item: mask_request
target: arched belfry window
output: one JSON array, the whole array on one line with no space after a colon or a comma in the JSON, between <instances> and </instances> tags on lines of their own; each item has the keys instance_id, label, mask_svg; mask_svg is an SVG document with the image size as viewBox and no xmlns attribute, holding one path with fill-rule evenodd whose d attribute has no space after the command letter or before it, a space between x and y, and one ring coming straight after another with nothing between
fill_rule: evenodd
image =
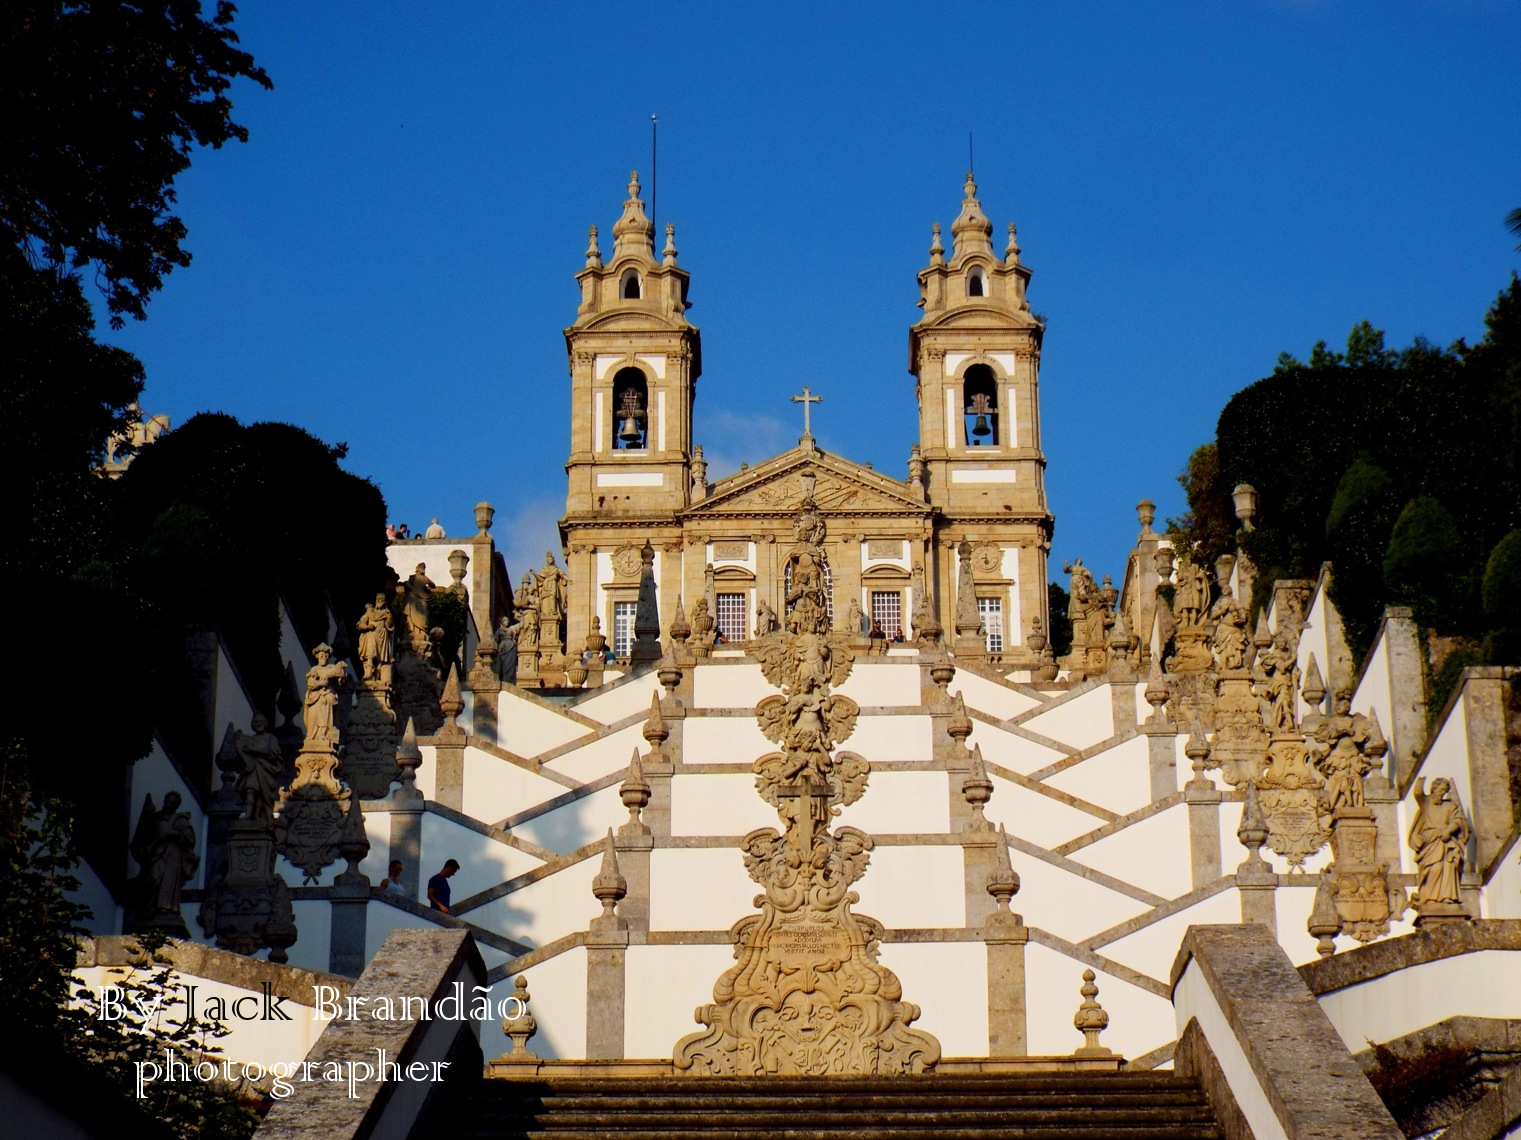
<instances>
[{"instance_id":1,"label":"arched belfry window","mask_svg":"<svg viewBox=\"0 0 1521 1140\"><path fill-rule=\"evenodd\" d=\"M997 446L999 439L998 418L998 392L997 379L992 369L984 364L973 364L965 370L963 387L964 403L965 443L970 446L985 445Z\"/></svg>"},{"instance_id":2,"label":"arched belfry window","mask_svg":"<svg viewBox=\"0 0 1521 1140\"><path fill-rule=\"evenodd\" d=\"M626 367L616 372L613 383L612 422L614 450L644 450L648 445L648 415L649 403L648 382L643 372L637 368Z\"/></svg>"},{"instance_id":3,"label":"arched belfry window","mask_svg":"<svg viewBox=\"0 0 1521 1140\"><path fill-rule=\"evenodd\" d=\"M636 269L630 268L625 270L620 279L619 294L622 299L641 299L642 295L640 275Z\"/></svg>"},{"instance_id":4,"label":"arched belfry window","mask_svg":"<svg viewBox=\"0 0 1521 1140\"><path fill-rule=\"evenodd\" d=\"M968 297L982 297L986 295L986 283L983 268L974 265L968 272L966 280Z\"/></svg>"}]
</instances>

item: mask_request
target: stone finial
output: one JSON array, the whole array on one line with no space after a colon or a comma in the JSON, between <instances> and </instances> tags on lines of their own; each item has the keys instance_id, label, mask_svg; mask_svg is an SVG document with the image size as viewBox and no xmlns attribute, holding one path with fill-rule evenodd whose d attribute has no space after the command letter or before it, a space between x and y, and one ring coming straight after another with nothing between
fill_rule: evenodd
<instances>
[{"instance_id":1,"label":"stone finial","mask_svg":"<svg viewBox=\"0 0 1521 1140\"><path fill-rule=\"evenodd\" d=\"M658 692L652 692L649 713L642 734L651 747L652 752L659 752L664 742L669 736L669 730L664 719Z\"/></svg>"},{"instance_id":2,"label":"stone finial","mask_svg":"<svg viewBox=\"0 0 1521 1140\"><path fill-rule=\"evenodd\" d=\"M640 550L641 568L634 629L635 639L630 651L630 664L655 663L661 655L657 589L654 578L654 549L647 539Z\"/></svg>"},{"instance_id":3,"label":"stone finial","mask_svg":"<svg viewBox=\"0 0 1521 1140\"><path fill-rule=\"evenodd\" d=\"M660 682L666 689L669 695L674 696L684 673L675 655L674 646L668 646L656 665L657 676Z\"/></svg>"},{"instance_id":4,"label":"stone finial","mask_svg":"<svg viewBox=\"0 0 1521 1140\"><path fill-rule=\"evenodd\" d=\"M616 913L616 905L627 895L627 883L619 868L612 830L609 828L606 835L606 843L599 871L593 880L592 893L603 906L603 913L593 920L594 924L606 927L622 927L622 921Z\"/></svg>"},{"instance_id":5,"label":"stone finial","mask_svg":"<svg viewBox=\"0 0 1521 1140\"><path fill-rule=\"evenodd\" d=\"M1313 909L1307 922L1308 933L1317 939L1317 951L1323 958L1335 953L1335 936L1341 932L1341 919L1335 904L1328 875L1322 873L1316 891Z\"/></svg>"},{"instance_id":6,"label":"stone finial","mask_svg":"<svg viewBox=\"0 0 1521 1140\"><path fill-rule=\"evenodd\" d=\"M1388 744L1378 720L1376 709L1370 707L1367 715L1368 725L1368 737L1364 745L1365 753L1376 762L1381 760L1388 750Z\"/></svg>"},{"instance_id":7,"label":"stone finial","mask_svg":"<svg viewBox=\"0 0 1521 1140\"><path fill-rule=\"evenodd\" d=\"M1021 251L1017 238L1017 229L1015 223L1009 223L1007 227L1008 236L1005 251L1005 263L1010 266L1019 265L1019 256Z\"/></svg>"},{"instance_id":8,"label":"stone finial","mask_svg":"<svg viewBox=\"0 0 1521 1140\"><path fill-rule=\"evenodd\" d=\"M1204 735L1201 723L1197 717L1185 746L1184 752L1191 762L1193 773L1193 780L1205 782L1204 774L1211 751L1210 745Z\"/></svg>"},{"instance_id":9,"label":"stone finial","mask_svg":"<svg viewBox=\"0 0 1521 1140\"><path fill-rule=\"evenodd\" d=\"M585 254L586 262L586 268L600 268L602 264L601 253L598 240L598 228L595 224L589 227L589 237L588 246Z\"/></svg>"},{"instance_id":10,"label":"stone finial","mask_svg":"<svg viewBox=\"0 0 1521 1140\"><path fill-rule=\"evenodd\" d=\"M632 754L631 761L619 790L620 799L629 812L629 820L620 829L621 834L649 834L649 828L642 823L641 812L650 801L652 790L644 775L639 755L636 748Z\"/></svg>"},{"instance_id":11,"label":"stone finial","mask_svg":"<svg viewBox=\"0 0 1521 1140\"><path fill-rule=\"evenodd\" d=\"M1149 725L1163 725L1166 721L1164 708L1170 696L1170 691L1167 679L1158 661L1153 660L1146 687L1143 692L1144 699L1153 709L1146 722Z\"/></svg>"},{"instance_id":12,"label":"stone finial","mask_svg":"<svg viewBox=\"0 0 1521 1140\"><path fill-rule=\"evenodd\" d=\"M965 740L972 734L973 726L967 713L962 693L959 689L954 696L954 705L952 713L947 723L947 732L956 742L960 748L965 749Z\"/></svg>"},{"instance_id":13,"label":"stone finial","mask_svg":"<svg viewBox=\"0 0 1521 1140\"><path fill-rule=\"evenodd\" d=\"M648 262L653 260L654 224L645 213L643 203L639 196L641 188L637 171L632 171L628 185L628 197L625 201L623 213L613 227L614 241L613 260L630 254L640 256Z\"/></svg>"},{"instance_id":14,"label":"stone finial","mask_svg":"<svg viewBox=\"0 0 1521 1140\"><path fill-rule=\"evenodd\" d=\"M674 224L668 223L665 229L665 243L662 253L664 266L673 267L677 265L678 252L675 245L674 235L675 229Z\"/></svg>"},{"instance_id":15,"label":"stone finial","mask_svg":"<svg viewBox=\"0 0 1521 1140\"><path fill-rule=\"evenodd\" d=\"M997 858L997 867L987 875L986 890L995 900L997 913L1009 914L1016 919L1020 919L1010 911L1010 901L1020 888L1020 876L1013 870L1008 847L1008 839L1004 826L1000 824L998 830L998 837L995 847Z\"/></svg>"},{"instance_id":16,"label":"stone finial","mask_svg":"<svg viewBox=\"0 0 1521 1140\"><path fill-rule=\"evenodd\" d=\"M1249 779L1245 781L1245 797L1242 818L1237 831L1238 840L1248 851L1248 855L1241 865L1241 870L1259 874L1271 871L1270 865L1260 856L1260 849L1267 840L1269 832L1268 822L1263 812L1255 780Z\"/></svg>"},{"instance_id":17,"label":"stone finial","mask_svg":"<svg viewBox=\"0 0 1521 1140\"><path fill-rule=\"evenodd\" d=\"M487 501L481 501L474 508L475 521L478 528L478 537L488 537L496 509Z\"/></svg>"},{"instance_id":18,"label":"stone finial","mask_svg":"<svg viewBox=\"0 0 1521 1140\"><path fill-rule=\"evenodd\" d=\"M964 184L964 197L960 214L952 225L952 232L955 257L961 257L973 253L992 254L991 236L992 224L983 212L976 196L977 186L972 171L968 171Z\"/></svg>"},{"instance_id":19,"label":"stone finial","mask_svg":"<svg viewBox=\"0 0 1521 1140\"><path fill-rule=\"evenodd\" d=\"M359 871L359 864L370 851L370 843L365 830L361 806L361 797L357 794L352 794L338 843L339 854L348 864L346 870L335 877L336 884L369 886L369 880Z\"/></svg>"},{"instance_id":20,"label":"stone finial","mask_svg":"<svg viewBox=\"0 0 1521 1140\"><path fill-rule=\"evenodd\" d=\"M1097 1000L1098 991L1095 972L1090 968L1083 971L1080 993L1083 999L1074 1017L1074 1025L1084 1036L1084 1044L1073 1052L1075 1057L1108 1057L1113 1055L1111 1050L1099 1044L1099 1034L1109 1026L1109 1016Z\"/></svg>"},{"instance_id":21,"label":"stone finial","mask_svg":"<svg viewBox=\"0 0 1521 1140\"><path fill-rule=\"evenodd\" d=\"M450 730L461 731L456 724L456 718L464 709L457 665L451 665L440 701L440 709L447 719L444 732Z\"/></svg>"},{"instance_id":22,"label":"stone finial","mask_svg":"<svg viewBox=\"0 0 1521 1140\"><path fill-rule=\"evenodd\" d=\"M462 549L456 549L449 552L448 558L451 580L451 585L447 588L452 592L463 597L467 595L467 590L464 584L464 580L470 556Z\"/></svg>"},{"instance_id":23,"label":"stone finial","mask_svg":"<svg viewBox=\"0 0 1521 1140\"><path fill-rule=\"evenodd\" d=\"M1155 519L1156 505L1152 500L1144 498L1137 505L1136 510L1142 530L1142 537L1153 537L1152 523Z\"/></svg>"},{"instance_id":24,"label":"stone finial","mask_svg":"<svg viewBox=\"0 0 1521 1140\"><path fill-rule=\"evenodd\" d=\"M1253 642L1260 654L1272 644L1272 635L1268 628L1265 610L1259 612L1253 636Z\"/></svg>"},{"instance_id":25,"label":"stone finial","mask_svg":"<svg viewBox=\"0 0 1521 1140\"><path fill-rule=\"evenodd\" d=\"M1312 651L1308 658L1301 687L1301 697L1317 713L1321 711L1327 692L1318 664Z\"/></svg>"},{"instance_id":26,"label":"stone finial","mask_svg":"<svg viewBox=\"0 0 1521 1140\"><path fill-rule=\"evenodd\" d=\"M415 728L412 718L408 717L405 723L403 734L396 752L396 763L400 770L400 785L395 798L422 798L415 785L417 770L423 762Z\"/></svg>"},{"instance_id":27,"label":"stone finial","mask_svg":"<svg viewBox=\"0 0 1521 1140\"><path fill-rule=\"evenodd\" d=\"M674 646L682 646L691 637L692 629L684 609L682 596L678 594L672 619L668 632L668 636Z\"/></svg>"},{"instance_id":28,"label":"stone finial","mask_svg":"<svg viewBox=\"0 0 1521 1140\"><path fill-rule=\"evenodd\" d=\"M530 995L527 984L526 974L518 974L514 981L514 997L516 1001L516 1015L502 1020L503 1033L513 1041L511 1051L504 1060L533 1062L538 1060L537 1056L527 1050L527 1043L537 1030L537 1025L529 1007Z\"/></svg>"},{"instance_id":29,"label":"stone finial","mask_svg":"<svg viewBox=\"0 0 1521 1140\"><path fill-rule=\"evenodd\" d=\"M946 690L948 685L955 675L956 668L948 653L942 652L931 661L929 669L930 677L943 694Z\"/></svg>"},{"instance_id":30,"label":"stone finial","mask_svg":"<svg viewBox=\"0 0 1521 1140\"><path fill-rule=\"evenodd\" d=\"M973 813L973 819L966 823L964 830L982 831L991 830L991 823L985 818L984 809L990 799L995 786L987 775L979 744L973 749L970 767L967 775L962 782L961 790Z\"/></svg>"},{"instance_id":31,"label":"stone finial","mask_svg":"<svg viewBox=\"0 0 1521 1140\"><path fill-rule=\"evenodd\" d=\"M939 223L933 223L932 228L932 241L930 249L930 265L944 265L944 247L942 243L941 227Z\"/></svg>"}]
</instances>

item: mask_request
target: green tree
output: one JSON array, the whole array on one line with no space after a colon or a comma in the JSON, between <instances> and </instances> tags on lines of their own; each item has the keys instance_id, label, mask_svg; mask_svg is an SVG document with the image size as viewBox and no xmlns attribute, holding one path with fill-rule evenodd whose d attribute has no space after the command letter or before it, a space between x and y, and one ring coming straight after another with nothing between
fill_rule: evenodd
<instances>
[{"instance_id":1,"label":"green tree","mask_svg":"<svg viewBox=\"0 0 1521 1140\"><path fill-rule=\"evenodd\" d=\"M1486 656L1491 663L1512 664L1521 659L1521 530L1513 530L1498 542L1486 561L1482 582L1482 603L1484 616L1489 633L1486 644Z\"/></svg>"},{"instance_id":2,"label":"green tree","mask_svg":"<svg viewBox=\"0 0 1521 1140\"><path fill-rule=\"evenodd\" d=\"M1383 576L1389 599L1410 605L1421 625L1447 631L1463 622L1473 579L1462 571L1468 562L1454 518L1436 498L1424 496L1410 500L1398 515L1383 558Z\"/></svg>"},{"instance_id":3,"label":"green tree","mask_svg":"<svg viewBox=\"0 0 1521 1140\"><path fill-rule=\"evenodd\" d=\"M229 89L236 79L247 78L269 89L270 79L237 44L232 27L235 5L219 0L210 19L203 17L201 0L148 0L130 5L110 0L11 0L0 9L0 120L7 125L0 148L0 230L33 264L58 276L92 265L114 327L121 327L123 314L142 320L147 300L173 268L189 265L190 255L182 246L187 227L173 211L175 179L188 167L195 146L218 148L230 140L246 141L247 131L233 121Z\"/></svg>"}]
</instances>

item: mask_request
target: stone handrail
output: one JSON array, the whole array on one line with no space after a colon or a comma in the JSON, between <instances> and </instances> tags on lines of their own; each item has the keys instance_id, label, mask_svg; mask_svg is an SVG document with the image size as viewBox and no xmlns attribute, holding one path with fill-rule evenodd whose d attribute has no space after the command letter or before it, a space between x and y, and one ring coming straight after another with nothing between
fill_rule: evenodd
<instances>
[{"instance_id":1,"label":"stone handrail","mask_svg":"<svg viewBox=\"0 0 1521 1140\"><path fill-rule=\"evenodd\" d=\"M294 1078L294 1093L276 1102L257 1132L260 1140L292 1140L321 1137L325 1140L405 1140L435 1096L449 1083L478 1081L484 1064L471 1014L472 987L485 985L486 969L470 935L466 931L401 929L390 934L361 976L352 985L341 1015L331 1020L306 1059L310 1075ZM371 1016L388 999L393 1013L407 1013L389 1020ZM448 1013L456 983L463 988L458 1017ZM418 1017L417 999L424 1000L429 1017ZM327 1075L331 1064L345 1077L336 1081ZM386 1070L378 1069L379 1051L383 1051ZM349 1007L358 1013L350 1020Z\"/></svg>"},{"instance_id":2,"label":"stone handrail","mask_svg":"<svg viewBox=\"0 0 1521 1140\"><path fill-rule=\"evenodd\" d=\"M1172 991L1180 1038L1174 1065L1178 1073L1199 1079L1216 1110L1227 1140L1306 1140L1335 1137L1339 1140L1399 1140L1403 1134L1272 933L1264 925L1248 924L1229 926L1193 926L1185 936L1171 974Z\"/></svg>"}]
</instances>

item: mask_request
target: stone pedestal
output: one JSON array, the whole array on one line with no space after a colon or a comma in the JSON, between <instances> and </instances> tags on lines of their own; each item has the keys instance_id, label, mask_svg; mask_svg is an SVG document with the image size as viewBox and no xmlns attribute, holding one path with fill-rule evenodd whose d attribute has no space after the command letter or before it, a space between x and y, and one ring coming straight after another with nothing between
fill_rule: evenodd
<instances>
[{"instance_id":1,"label":"stone pedestal","mask_svg":"<svg viewBox=\"0 0 1521 1140\"><path fill-rule=\"evenodd\" d=\"M1333 816L1330 840L1333 853L1333 863L1329 871L1332 897L1344 933L1364 943L1388 932L1391 915L1391 900L1388 879L1388 864L1376 861L1378 832L1373 809L1366 807L1342 807Z\"/></svg>"}]
</instances>

